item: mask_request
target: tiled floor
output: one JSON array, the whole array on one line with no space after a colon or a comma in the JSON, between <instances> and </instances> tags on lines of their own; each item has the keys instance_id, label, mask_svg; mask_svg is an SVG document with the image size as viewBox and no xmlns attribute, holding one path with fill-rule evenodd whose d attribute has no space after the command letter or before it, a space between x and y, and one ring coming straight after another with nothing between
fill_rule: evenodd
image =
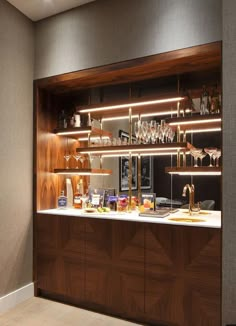
<instances>
[{"instance_id":1,"label":"tiled floor","mask_svg":"<svg viewBox=\"0 0 236 326\"><path fill-rule=\"evenodd\" d=\"M106 316L96 313L81 309L71 306L35 297L20 304L13 309L3 314L0 314L0 325L3 326L70 326L133 326L137 324Z\"/></svg>"}]
</instances>

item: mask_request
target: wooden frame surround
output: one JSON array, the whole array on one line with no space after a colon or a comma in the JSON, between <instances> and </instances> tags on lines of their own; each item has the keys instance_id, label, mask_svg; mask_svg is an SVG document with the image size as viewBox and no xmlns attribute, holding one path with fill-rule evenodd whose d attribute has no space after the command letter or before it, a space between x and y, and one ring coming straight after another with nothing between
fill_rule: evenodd
<instances>
[{"instance_id":1,"label":"wooden frame surround","mask_svg":"<svg viewBox=\"0 0 236 326\"><path fill-rule=\"evenodd\" d=\"M53 132L57 127L56 117L61 107L70 109L73 104L87 105L88 95L90 90L113 85L127 85L160 79L160 96L177 94L173 81L179 79L184 88L192 89L192 97L199 97L203 80L211 84L217 79L221 80L221 42L212 43L107 65L37 80L34 83L34 238L34 271L35 295L49 298L147 325L164 326L221 326L221 229L167 225L151 223L121 221L43 214L37 211L55 208L57 199L65 181L65 177L59 176L55 172L62 171L65 164L63 156L66 149L79 152L80 143L71 137L58 136ZM73 176L72 180L74 191L79 176ZM86 187L88 180L87 176L82 176ZM83 166L89 171L90 167L86 161ZM76 171L75 166L73 162L71 168ZM219 125L213 122L213 126Z\"/></svg>"}]
</instances>

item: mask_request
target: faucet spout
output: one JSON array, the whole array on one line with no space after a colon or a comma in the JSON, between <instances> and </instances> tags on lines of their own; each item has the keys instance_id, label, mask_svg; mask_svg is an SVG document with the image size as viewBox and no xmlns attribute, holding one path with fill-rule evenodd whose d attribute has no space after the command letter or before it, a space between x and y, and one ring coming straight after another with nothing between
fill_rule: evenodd
<instances>
[{"instance_id":1,"label":"faucet spout","mask_svg":"<svg viewBox=\"0 0 236 326\"><path fill-rule=\"evenodd\" d=\"M195 208L195 199L194 201L195 189L194 184L188 185L190 184L186 184L183 189L183 193L182 196L185 197L186 197L187 189L189 192L189 214L192 215L192 212L196 212L200 211L200 207Z\"/></svg>"}]
</instances>

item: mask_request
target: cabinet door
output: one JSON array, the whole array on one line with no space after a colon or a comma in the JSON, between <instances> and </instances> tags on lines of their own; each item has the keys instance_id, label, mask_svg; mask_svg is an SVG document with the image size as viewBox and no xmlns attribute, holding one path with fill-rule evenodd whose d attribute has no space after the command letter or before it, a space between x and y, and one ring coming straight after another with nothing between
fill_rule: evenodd
<instances>
[{"instance_id":1,"label":"cabinet door","mask_svg":"<svg viewBox=\"0 0 236 326\"><path fill-rule=\"evenodd\" d=\"M85 299L88 307L103 312L109 312L111 306L112 276L111 272L112 260L112 221L88 218L85 223L86 236L85 243L85 253L86 257L85 262Z\"/></svg>"},{"instance_id":2,"label":"cabinet door","mask_svg":"<svg viewBox=\"0 0 236 326\"><path fill-rule=\"evenodd\" d=\"M35 257L37 269L36 274L37 288L54 293L65 294L65 287L63 269L63 262L60 256L61 248L60 218L59 216L41 214L37 214L36 219L36 248Z\"/></svg>"},{"instance_id":3,"label":"cabinet door","mask_svg":"<svg viewBox=\"0 0 236 326\"><path fill-rule=\"evenodd\" d=\"M85 294L85 223L84 218L63 216L61 218L61 253L63 262L64 278L65 288L67 296L73 298L77 304L78 303L84 302Z\"/></svg>"},{"instance_id":4,"label":"cabinet door","mask_svg":"<svg viewBox=\"0 0 236 326\"><path fill-rule=\"evenodd\" d=\"M112 275L113 279L112 288L112 307L114 312L125 318L142 319L144 314L144 228L143 223L123 221L113 221L113 258Z\"/></svg>"},{"instance_id":5,"label":"cabinet door","mask_svg":"<svg viewBox=\"0 0 236 326\"><path fill-rule=\"evenodd\" d=\"M146 248L145 261L146 265L145 286L145 309L146 317L149 322L167 325L186 326L202 326L206 325L213 326L220 326L220 273L221 269L220 230L204 228L161 225L146 225Z\"/></svg>"}]
</instances>

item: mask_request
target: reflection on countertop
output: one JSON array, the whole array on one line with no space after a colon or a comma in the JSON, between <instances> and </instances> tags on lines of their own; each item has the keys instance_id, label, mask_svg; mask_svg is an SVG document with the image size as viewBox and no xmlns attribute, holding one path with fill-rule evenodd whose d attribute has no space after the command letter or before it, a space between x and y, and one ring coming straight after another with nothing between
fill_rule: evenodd
<instances>
[{"instance_id":1,"label":"reflection on countertop","mask_svg":"<svg viewBox=\"0 0 236 326\"><path fill-rule=\"evenodd\" d=\"M139 216L139 211L133 211L130 213L113 212L105 213L94 212L92 213L87 213L83 210L76 209L72 208L66 209L55 209L41 210L37 211L38 214L42 214L70 216L74 216L92 218L101 219L122 220L127 221L142 222L174 225L200 227L217 228L221 228L221 211L200 211L200 215L198 212L189 217L188 210L184 209L178 209L175 213L171 213L167 216L163 217L153 217Z\"/></svg>"}]
</instances>

